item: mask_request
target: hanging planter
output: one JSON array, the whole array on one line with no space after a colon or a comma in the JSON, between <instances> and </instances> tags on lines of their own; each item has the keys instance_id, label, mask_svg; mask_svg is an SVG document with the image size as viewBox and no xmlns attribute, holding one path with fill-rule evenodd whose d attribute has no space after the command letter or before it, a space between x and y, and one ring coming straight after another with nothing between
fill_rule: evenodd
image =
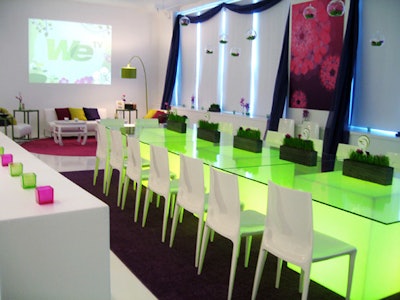
<instances>
[{"instance_id":1,"label":"hanging planter","mask_svg":"<svg viewBox=\"0 0 400 300\"><path fill-rule=\"evenodd\" d=\"M345 5L343 1L339 0L331 0L327 6L327 12L329 16L334 17L339 17L344 15L345 7Z\"/></svg>"}]
</instances>

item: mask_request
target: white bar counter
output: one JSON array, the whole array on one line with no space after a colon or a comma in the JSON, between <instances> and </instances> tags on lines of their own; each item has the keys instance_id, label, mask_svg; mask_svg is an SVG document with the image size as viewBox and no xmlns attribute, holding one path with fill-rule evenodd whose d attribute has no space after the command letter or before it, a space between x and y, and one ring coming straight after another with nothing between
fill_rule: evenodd
<instances>
[{"instance_id":1,"label":"white bar counter","mask_svg":"<svg viewBox=\"0 0 400 300\"><path fill-rule=\"evenodd\" d=\"M110 252L109 207L101 201L72 182L51 168L0 132L0 146L4 147L4 153L9 153L13 155L13 162L22 162L24 172L34 172L36 176L37 186L48 185L54 187L54 204L38 205L35 199L35 189L22 189L21 177L10 177L9 168L0 166L0 299L111 299L110 278Z\"/></svg>"}]
</instances>

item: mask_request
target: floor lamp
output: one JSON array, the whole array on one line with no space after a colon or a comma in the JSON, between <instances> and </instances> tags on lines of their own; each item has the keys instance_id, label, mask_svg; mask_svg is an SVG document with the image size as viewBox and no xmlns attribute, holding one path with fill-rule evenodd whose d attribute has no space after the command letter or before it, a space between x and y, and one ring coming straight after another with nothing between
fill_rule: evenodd
<instances>
[{"instance_id":1,"label":"floor lamp","mask_svg":"<svg viewBox=\"0 0 400 300\"><path fill-rule=\"evenodd\" d=\"M131 67L130 63L136 58L139 60L143 68L144 73L145 85L145 89L146 99L145 97L146 103L146 114L148 111L148 94L147 81L147 77L145 68L144 64L142 60L139 56L132 56L127 65L126 66L121 68L121 78L126 78L135 79L136 77L136 73L137 69L132 67Z\"/></svg>"}]
</instances>

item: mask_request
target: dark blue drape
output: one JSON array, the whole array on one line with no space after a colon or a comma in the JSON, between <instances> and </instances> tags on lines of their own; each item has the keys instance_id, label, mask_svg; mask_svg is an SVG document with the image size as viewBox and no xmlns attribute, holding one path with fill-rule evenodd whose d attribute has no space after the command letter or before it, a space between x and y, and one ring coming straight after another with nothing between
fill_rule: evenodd
<instances>
[{"instance_id":1,"label":"dark blue drape","mask_svg":"<svg viewBox=\"0 0 400 300\"><path fill-rule=\"evenodd\" d=\"M321 171L325 172L329 171L333 171L335 162L337 148L339 142L348 143L349 133L348 125L349 115L349 109L352 80L354 75L357 52L359 24L359 0L351 0L345 37L342 50L338 74L336 84L333 104L328 117L326 125L323 145L322 162Z\"/></svg>"},{"instance_id":2,"label":"dark blue drape","mask_svg":"<svg viewBox=\"0 0 400 300\"><path fill-rule=\"evenodd\" d=\"M276 78L271 111L270 117L269 124L267 124L269 130L278 131L279 120L283 114L285 103L287 96L288 92L289 76L288 69L289 47L289 15L288 15L282 49L278 71Z\"/></svg>"},{"instance_id":3,"label":"dark blue drape","mask_svg":"<svg viewBox=\"0 0 400 300\"><path fill-rule=\"evenodd\" d=\"M175 20L168 62L163 96L161 104L161 108L165 108L170 105L175 84L178 65L180 44L180 19L184 16L178 15ZM198 16L186 16L190 19L190 23L198 23L206 21L210 19L220 12L224 8L228 9L234 12L242 14L250 14L264 11L272 7L283 0L267 0L247 5L240 5L223 3L213 8Z\"/></svg>"}]
</instances>

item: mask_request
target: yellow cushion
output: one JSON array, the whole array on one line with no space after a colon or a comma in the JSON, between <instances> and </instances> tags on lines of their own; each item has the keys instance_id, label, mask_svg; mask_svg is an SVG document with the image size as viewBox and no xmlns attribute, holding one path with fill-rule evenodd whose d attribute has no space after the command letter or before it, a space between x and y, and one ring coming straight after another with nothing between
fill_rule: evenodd
<instances>
[{"instance_id":1,"label":"yellow cushion","mask_svg":"<svg viewBox=\"0 0 400 300\"><path fill-rule=\"evenodd\" d=\"M148 112L144 117L145 119L149 119L153 117L157 111L158 110L152 109L148 111Z\"/></svg>"},{"instance_id":2,"label":"yellow cushion","mask_svg":"<svg viewBox=\"0 0 400 300\"><path fill-rule=\"evenodd\" d=\"M82 120L86 121L87 119L84 112L83 108L69 108L70 113L71 115L71 119L74 120L76 118L80 119L78 120Z\"/></svg>"}]
</instances>

